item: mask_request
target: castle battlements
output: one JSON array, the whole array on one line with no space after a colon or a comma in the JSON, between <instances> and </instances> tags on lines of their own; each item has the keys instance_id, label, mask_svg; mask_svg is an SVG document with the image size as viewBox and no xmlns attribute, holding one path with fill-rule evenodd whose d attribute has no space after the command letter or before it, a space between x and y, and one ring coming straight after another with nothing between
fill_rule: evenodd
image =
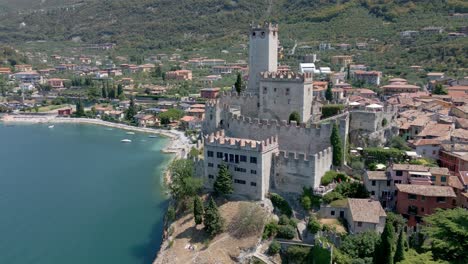
<instances>
[{"instance_id":1,"label":"castle battlements","mask_svg":"<svg viewBox=\"0 0 468 264\"><path fill-rule=\"evenodd\" d=\"M260 80L263 81L278 81L297 82L312 82L313 80L313 74L308 72L304 73L288 72L262 72L260 73L261 77Z\"/></svg>"},{"instance_id":2,"label":"castle battlements","mask_svg":"<svg viewBox=\"0 0 468 264\"><path fill-rule=\"evenodd\" d=\"M331 129L333 125L333 122L323 123L316 123L309 125L305 123L301 123L299 124L295 121L288 122L287 120L265 119L253 118L240 115L228 112L227 116L230 122L235 125L240 123L247 124L253 126L257 126L258 128L267 127L285 128L290 129L304 130L309 132L322 130L328 133ZM337 119L340 120L347 117L347 113L345 113ZM229 110L229 105L223 105L224 110Z\"/></svg>"},{"instance_id":3,"label":"castle battlements","mask_svg":"<svg viewBox=\"0 0 468 264\"><path fill-rule=\"evenodd\" d=\"M260 152L269 151L278 148L278 137L276 136L269 137L264 140L255 140L239 138L229 137L225 136L224 130L220 130L216 132L209 135L205 136L205 144L212 146L226 147L234 149L240 149L252 151L256 151Z\"/></svg>"},{"instance_id":4,"label":"castle battlements","mask_svg":"<svg viewBox=\"0 0 468 264\"><path fill-rule=\"evenodd\" d=\"M331 147L325 149L314 154L310 154L308 155L304 153L299 152L287 151L279 151L275 156L276 161L280 164L288 164L293 163L291 162L298 163L299 162L304 164L309 167L314 167L315 163L320 162L327 159L332 155L332 151Z\"/></svg>"},{"instance_id":5,"label":"castle battlements","mask_svg":"<svg viewBox=\"0 0 468 264\"><path fill-rule=\"evenodd\" d=\"M240 94L236 92L232 91L224 91L220 93L220 97L244 97L249 98L256 97L256 95L251 93L243 92Z\"/></svg>"},{"instance_id":6,"label":"castle battlements","mask_svg":"<svg viewBox=\"0 0 468 264\"><path fill-rule=\"evenodd\" d=\"M269 22L264 22L263 25L250 23L251 31L259 30L263 30L267 29L271 31L278 31L278 24L276 24Z\"/></svg>"}]
</instances>

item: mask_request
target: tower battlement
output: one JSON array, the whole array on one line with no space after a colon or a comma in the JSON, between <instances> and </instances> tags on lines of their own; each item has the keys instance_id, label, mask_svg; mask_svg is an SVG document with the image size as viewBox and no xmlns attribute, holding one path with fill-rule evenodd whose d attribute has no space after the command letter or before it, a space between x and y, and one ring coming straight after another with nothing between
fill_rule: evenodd
<instances>
[{"instance_id":1,"label":"tower battlement","mask_svg":"<svg viewBox=\"0 0 468 264\"><path fill-rule=\"evenodd\" d=\"M292 81L299 82L312 82L313 80L313 74L308 72L304 73L286 72L261 72L261 76L260 80L263 81L281 81L294 82Z\"/></svg>"},{"instance_id":2,"label":"tower battlement","mask_svg":"<svg viewBox=\"0 0 468 264\"><path fill-rule=\"evenodd\" d=\"M251 23L250 26L251 27L250 30L253 31L265 30L268 29L270 31L278 31L278 24L276 24L269 22L265 22L261 25L262 24L257 24Z\"/></svg>"},{"instance_id":3,"label":"tower battlement","mask_svg":"<svg viewBox=\"0 0 468 264\"><path fill-rule=\"evenodd\" d=\"M269 137L264 140L255 140L239 138L227 137L224 130L220 130L216 132L209 135L205 136L205 144L212 146L219 146L231 148L236 149L242 149L252 151L256 151L260 152L269 151L278 148L278 137L276 136Z\"/></svg>"}]
</instances>

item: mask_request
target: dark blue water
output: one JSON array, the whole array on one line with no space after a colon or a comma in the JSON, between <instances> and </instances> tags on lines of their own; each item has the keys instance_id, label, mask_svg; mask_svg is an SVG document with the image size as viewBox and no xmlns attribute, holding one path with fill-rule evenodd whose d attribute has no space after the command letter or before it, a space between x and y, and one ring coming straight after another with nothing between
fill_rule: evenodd
<instances>
[{"instance_id":1,"label":"dark blue water","mask_svg":"<svg viewBox=\"0 0 468 264\"><path fill-rule=\"evenodd\" d=\"M162 173L170 159L170 155L164 155L160 151L168 141L163 138L148 138L146 134L127 135L125 131L90 125L57 124L51 129L46 125L22 125L6 126L0 123L0 263L16 264L95 263L151 263L160 247L161 242L163 214L167 206L167 202L162 185ZM132 139L132 143L124 144L119 141L125 138Z\"/></svg>"}]
</instances>

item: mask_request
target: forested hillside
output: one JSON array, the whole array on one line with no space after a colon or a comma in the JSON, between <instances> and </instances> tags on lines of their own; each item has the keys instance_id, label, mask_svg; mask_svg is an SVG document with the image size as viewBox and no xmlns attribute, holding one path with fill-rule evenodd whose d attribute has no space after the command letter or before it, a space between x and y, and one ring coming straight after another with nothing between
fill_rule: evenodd
<instances>
[{"instance_id":1,"label":"forested hillside","mask_svg":"<svg viewBox=\"0 0 468 264\"><path fill-rule=\"evenodd\" d=\"M21 43L25 41L43 40L59 42L72 40L76 42L93 43L114 42L120 48L143 51L179 48L183 49L204 48L224 49L247 41L245 34L250 22L271 21L280 23L280 40L285 49L292 48L296 42L300 45L309 45L317 47L319 42L325 41L333 44L344 43L369 42L371 52L356 54L356 58L373 65L380 65L385 62L387 67L400 64L425 63L444 68L466 67L467 39L451 39L444 35L419 38L409 45L400 43L400 32L406 30L419 30L428 26L439 26L444 27L445 32L456 32L467 25L467 19L453 19L450 14L456 12L468 12L468 2L463 0L206 0L44 0L38 8L40 1L26 0L0 0L0 5L8 5L11 11L0 15L0 42L9 43Z\"/></svg>"}]
</instances>

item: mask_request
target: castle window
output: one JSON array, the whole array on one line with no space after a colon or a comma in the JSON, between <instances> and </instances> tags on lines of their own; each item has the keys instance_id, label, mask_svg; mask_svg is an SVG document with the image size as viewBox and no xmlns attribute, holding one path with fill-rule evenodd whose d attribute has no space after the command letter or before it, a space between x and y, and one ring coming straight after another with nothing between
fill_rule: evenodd
<instances>
[{"instance_id":1,"label":"castle window","mask_svg":"<svg viewBox=\"0 0 468 264\"><path fill-rule=\"evenodd\" d=\"M250 157L250 163L257 164L257 158L255 157Z\"/></svg>"},{"instance_id":2,"label":"castle window","mask_svg":"<svg viewBox=\"0 0 468 264\"><path fill-rule=\"evenodd\" d=\"M223 157L223 152L217 152L217 158L218 158L222 159Z\"/></svg>"},{"instance_id":3,"label":"castle window","mask_svg":"<svg viewBox=\"0 0 468 264\"><path fill-rule=\"evenodd\" d=\"M244 168L239 167L235 167L235 171L240 172L244 172L244 174L247 170Z\"/></svg>"},{"instance_id":4,"label":"castle window","mask_svg":"<svg viewBox=\"0 0 468 264\"><path fill-rule=\"evenodd\" d=\"M335 215L335 211L333 209L331 212L332 217L333 216Z\"/></svg>"},{"instance_id":5,"label":"castle window","mask_svg":"<svg viewBox=\"0 0 468 264\"><path fill-rule=\"evenodd\" d=\"M371 191L371 195L375 195L375 191Z\"/></svg>"},{"instance_id":6,"label":"castle window","mask_svg":"<svg viewBox=\"0 0 468 264\"><path fill-rule=\"evenodd\" d=\"M265 32L263 32L265 31L261 32L261 37L264 38L265 36Z\"/></svg>"},{"instance_id":7,"label":"castle window","mask_svg":"<svg viewBox=\"0 0 468 264\"><path fill-rule=\"evenodd\" d=\"M257 173L257 171L256 170L252 170L250 171L252 175L253 174L256 175Z\"/></svg>"},{"instance_id":8,"label":"castle window","mask_svg":"<svg viewBox=\"0 0 468 264\"><path fill-rule=\"evenodd\" d=\"M212 151L207 151L208 158L209 157L213 157L214 156L214 152Z\"/></svg>"},{"instance_id":9,"label":"castle window","mask_svg":"<svg viewBox=\"0 0 468 264\"><path fill-rule=\"evenodd\" d=\"M208 163L208 167L214 167L214 164L212 163Z\"/></svg>"},{"instance_id":10,"label":"castle window","mask_svg":"<svg viewBox=\"0 0 468 264\"><path fill-rule=\"evenodd\" d=\"M228 153L224 153L224 159L223 159L226 163L228 160Z\"/></svg>"},{"instance_id":11,"label":"castle window","mask_svg":"<svg viewBox=\"0 0 468 264\"><path fill-rule=\"evenodd\" d=\"M214 119L213 118L213 115L211 113L210 115L210 120Z\"/></svg>"},{"instance_id":12,"label":"castle window","mask_svg":"<svg viewBox=\"0 0 468 264\"><path fill-rule=\"evenodd\" d=\"M277 90L277 88L274 88L274 92L278 91Z\"/></svg>"},{"instance_id":13,"label":"castle window","mask_svg":"<svg viewBox=\"0 0 468 264\"><path fill-rule=\"evenodd\" d=\"M290 93L290 88L286 88L286 95L289 95Z\"/></svg>"},{"instance_id":14,"label":"castle window","mask_svg":"<svg viewBox=\"0 0 468 264\"><path fill-rule=\"evenodd\" d=\"M376 185L376 181L374 180L372 180L372 186L375 186Z\"/></svg>"},{"instance_id":15,"label":"castle window","mask_svg":"<svg viewBox=\"0 0 468 264\"><path fill-rule=\"evenodd\" d=\"M252 37L256 37L256 32L252 32Z\"/></svg>"},{"instance_id":16,"label":"castle window","mask_svg":"<svg viewBox=\"0 0 468 264\"><path fill-rule=\"evenodd\" d=\"M214 175L210 175L212 174L208 175L209 180L210 179L214 179Z\"/></svg>"},{"instance_id":17,"label":"castle window","mask_svg":"<svg viewBox=\"0 0 468 264\"><path fill-rule=\"evenodd\" d=\"M358 227L362 227L362 222L359 221L358 223Z\"/></svg>"},{"instance_id":18,"label":"castle window","mask_svg":"<svg viewBox=\"0 0 468 264\"><path fill-rule=\"evenodd\" d=\"M234 162L234 154L229 154L229 162Z\"/></svg>"},{"instance_id":19,"label":"castle window","mask_svg":"<svg viewBox=\"0 0 468 264\"><path fill-rule=\"evenodd\" d=\"M240 155L240 162L247 162L247 156L243 155Z\"/></svg>"},{"instance_id":20,"label":"castle window","mask_svg":"<svg viewBox=\"0 0 468 264\"><path fill-rule=\"evenodd\" d=\"M238 184L246 184L246 181L242 180L235 179L234 182Z\"/></svg>"},{"instance_id":21,"label":"castle window","mask_svg":"<svg viewBox=\"0 0 468 264\"><path fill-rule=\"evenodd\" d=\"M251 182L250 185L253 186L257 186L256 182Z\"/></svg>"},{"instance_id":22,"label":"castle window","mask_svg":"<svg viewBox=\"0 0 468 264\"><path fill-rule=\"evenodd\" d=\"M266 94L267 92L267 87L263 87L263 93Z\"/></svg>"},{"instance_id":23,"label":"castle window","mask_svg":"<svg viewBox=\"0 0 468 264\"><path fill-rule=\"evenodd\" d=\"M239 163L239 155L236 154L235 157L235 163Z\"/></svg>"}]
</instances>

